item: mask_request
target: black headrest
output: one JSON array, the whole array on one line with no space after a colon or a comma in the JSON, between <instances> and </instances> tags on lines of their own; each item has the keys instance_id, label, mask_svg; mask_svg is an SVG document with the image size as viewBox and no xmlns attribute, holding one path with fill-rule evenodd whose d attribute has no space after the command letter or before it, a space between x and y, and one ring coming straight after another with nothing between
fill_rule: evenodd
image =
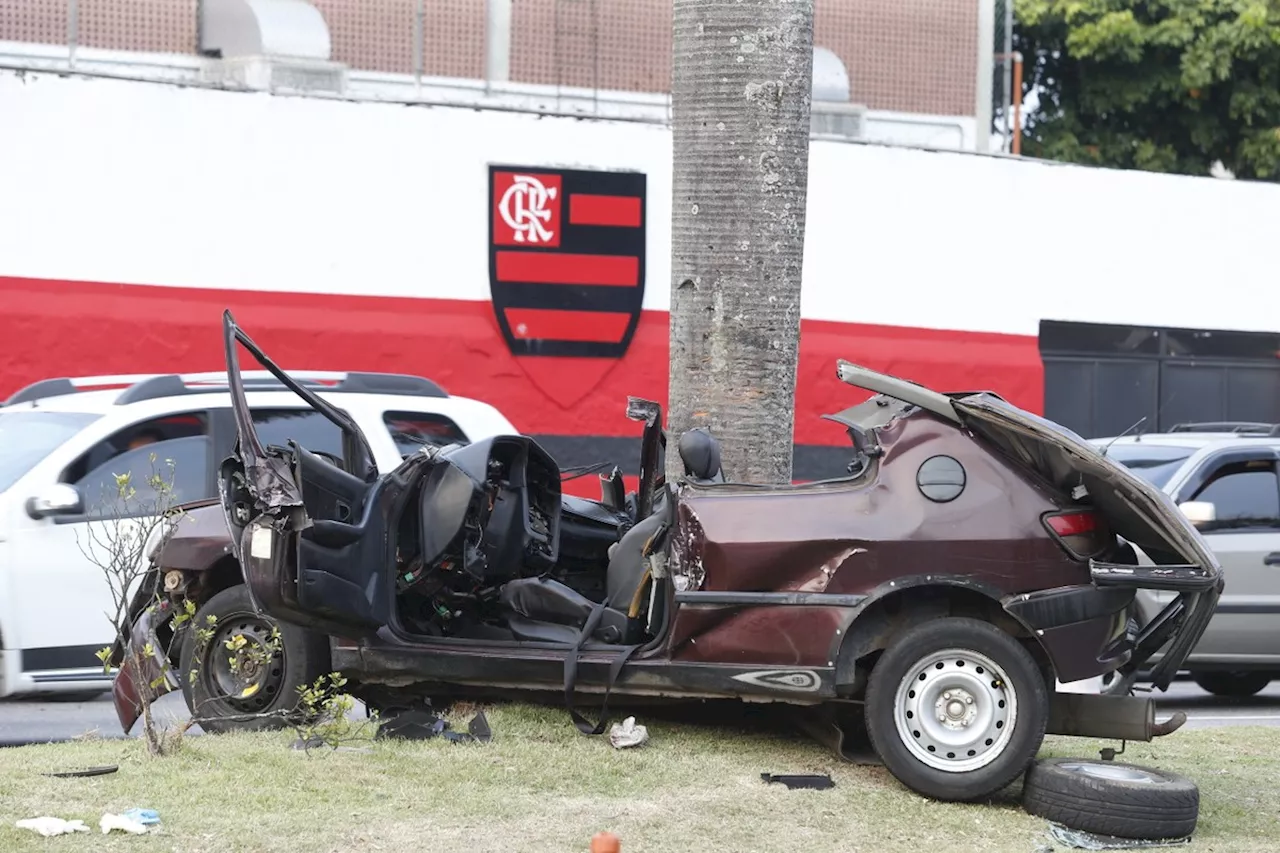
<instances>
[{"instance_id":1,"label":"black headrest","mask_svg":"<svg viewBox=\"0 0 1280 853\"><path fill-rule=\"evenodd\" d=\"M706 428L700 427L685 432L679 439L678 450L687 476L696 481L707 482L723 482L720 446L718 440L714 438Z\"/></svg>"}]
</instances>

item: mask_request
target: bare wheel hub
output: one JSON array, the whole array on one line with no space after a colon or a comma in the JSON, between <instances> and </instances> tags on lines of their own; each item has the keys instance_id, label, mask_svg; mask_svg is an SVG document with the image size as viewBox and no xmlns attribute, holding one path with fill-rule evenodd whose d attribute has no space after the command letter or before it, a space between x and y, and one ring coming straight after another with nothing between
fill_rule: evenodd
<instances>
[{"instance_id":1,"label":"bare wheel hub","mask_svg":"<svg viewBox=\"0 0 1280 853\"><path fill-rule=\"evenodd\" d=\"M935 708L938 720L951 729L969 727L977 717L978 709L973 695L967 690L957 687L942 694L935 704Z\"/></svg>"},{"instance_id":2,"label":"bare wheel hub","mask_svg":"<svg viewBox=\"0 0 1280 853\"><path fill-rule=\"evenodd\" d=\"M1004 670L985 655L966 649L948 649L924 656L907 671L896 691L894 713L895 725L901 740L914 757L929 767L948 772L969 772L985 766L998 758L1008 745L1017 716L1017 697Z\"/></svg>"}]
</instances>

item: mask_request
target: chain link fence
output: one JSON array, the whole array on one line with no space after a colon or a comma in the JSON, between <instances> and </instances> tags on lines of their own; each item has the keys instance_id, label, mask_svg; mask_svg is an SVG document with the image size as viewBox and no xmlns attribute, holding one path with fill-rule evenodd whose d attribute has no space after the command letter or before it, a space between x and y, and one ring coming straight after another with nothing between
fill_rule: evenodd
<instances>
[{"instance_id":1,"label":"chain link fence","mask_svg":"<svg viewBox=\"0 0 1280 853\"><path fill-rule=\"evenodd\" d=\"M599 91L662 93L669 91L671 71L672 0L310 0L329 26L332 59L358 71L478 81L499 72L503 81ZM944 116L974 116L982 63L1008 53L1012 0L816 0L815 43L839 57L849 81L849 100L870 109ZM200 0L0 0L0 41L194 55L200 53ZM998 127L1009 88L1008 61L995 60L991 114ZM995 38L988 54L980 19L985 4L995 3ZM504 51L500 62L491 62L494 50Z\"/></svg>"}]
</instances>

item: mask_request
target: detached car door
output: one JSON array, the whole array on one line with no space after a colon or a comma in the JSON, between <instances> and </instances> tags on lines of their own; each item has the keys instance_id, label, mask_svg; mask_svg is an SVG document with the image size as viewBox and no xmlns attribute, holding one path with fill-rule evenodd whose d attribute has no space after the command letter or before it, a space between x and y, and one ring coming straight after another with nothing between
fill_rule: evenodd
<instances>
[{"instance_id":1,"label":"detached car door","mask_svg":"<svg viewBox=\"0 0 1280 853\"><path fill-rule=\"evenodd\" d=\"M1196 501L1214 504L1214 520L1200 525L1200 532L1220 561L1225 573L1225 587L1213 617L1194 653L1197 661L1209 661L1270 663L1280 661L1277 620L1280 615L1280 460L1274 448L1260 447L1225 451L1210 459L1178 490L1177 502Z\"/></svg>"},{"instance_id":2,"label":"detached car door","mask_svg":"<svg viewBox=\"0 0 1280 853\"><path fill-rule=\"evenodd\" d=\"M377 511L381 483L368 441L351 418L294 380L272 362L236 324L229 311L224 314L224 344L237 433L236 449L220 468L220 492L237 555L253 600L262 610L276 619L332 635L352 637L368 636L387 623L392 605L390 567L382 513ZM343 459L313 453L291 439L285 447L263 445L255 427L238 367L237 344L242 345L268 370L312 408L338 426L343 435Z\"/></svg>"}]
</instances>

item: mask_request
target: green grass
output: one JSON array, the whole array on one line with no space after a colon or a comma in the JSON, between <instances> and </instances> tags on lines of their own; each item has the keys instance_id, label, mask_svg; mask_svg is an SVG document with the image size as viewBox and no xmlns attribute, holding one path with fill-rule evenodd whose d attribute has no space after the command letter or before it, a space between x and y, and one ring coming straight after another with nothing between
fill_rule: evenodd
<instances>
[{"instance_id":1,"label":"green grass","mask_svg":"<svg viewBox=\"0 0 1280 853\"><path fill-rule=\"evenodd\" d=\"M292 733L189 738L176 755L150 759L140 741L95 740L0 750L0 851L173 851L188 853L371 851L586 851L591 835L603 829L618 834L627 853L643 851L870 851L890 853L935 849L1031 853L1047 841L1044 822L1019 810L1016 785L994 805L938 804L912 795L882 769L848 765L805 738L757 726L711 727L638 716L650 728L651 742L639 749L614 750L605 739L579 736L562 709L502 706L487 710L495 739L488 744L377 741L370 752L291 751ZM1122 759L1186 773L1201 785L1201 822L1191 849L1222 851L1274 851L1280 838L1280 728L1232 728L1180 732L1152 744L1130 744ZM101 835L96 824L103 813L136 806L158 809L164 823L148 836ZM84 820L93 833L47 839L12 825L20 818L45 815ZM765 772L830 772L838 787L824 791L790 790L760 781ZM1103 743L1050 738L1042 755L1095 755ZM116 763L119 773L88 779L51 779L42 773ZM463 730L468 716L453 723Z\"/></svg>"}]
</instances>

